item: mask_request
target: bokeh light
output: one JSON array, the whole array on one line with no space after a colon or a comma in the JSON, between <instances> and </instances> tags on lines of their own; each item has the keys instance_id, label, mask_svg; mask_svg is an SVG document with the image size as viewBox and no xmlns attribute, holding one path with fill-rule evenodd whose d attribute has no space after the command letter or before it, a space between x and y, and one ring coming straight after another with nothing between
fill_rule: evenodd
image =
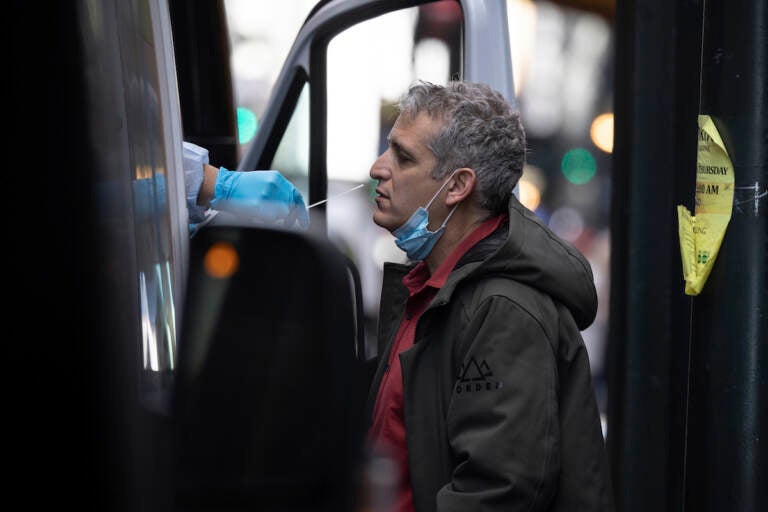
<instances>
[{"instance_id":1,"label":"bokeh light","mask_svg":"<svg viewBox=\"0 0 768 512\"><path fill-rule=\"evenodd\" d=\"M237 107L237 115L238 137L240 144L246 144L255 136L258 126L258 121L253 111L245 107Z\"/></svg>"},{"instance_id":2,"label":"bokeh light","mask_svg":"<svg viewBox=\"0 0 768 512\"><path fill-rule=\"evenodd\" d=\"M541 200L541 193L538 187L533 183L522 178L518 183L519 191L519 199L522 204L531 211L535 211L539 207Z\"/></svg>"},{"instance_id":3,"label":"bokeh light","mask_svg":"<svg viewBox=\"0 0 768 512\"><path fill-rule=\"evenodd\" d=\"M210 247L204 257L204 267L208 275L212 277L222 279L231 277L237 270L239 266L239 256L237 250L230 243L224 242L217 242Z\"/></svg>"},{"instance_id":4,"label":"bokeh light","mask_svg":"<svg viewBox=\"0 0 768 512\"><path fill-rule=\"evenodd\" d=\"M614 118L613 113L604 113L597 116L593 121L590 128L590 136L592 141L598 148L607 153L612 153L614 133Z\"/></svg>"},{"instance_id":5,"label":"bokeh light","mask_svg":"<svg viewBox=\"0 0 768 512\"><path fill-rule=\"evenodd\" d=\"M596 170L596 163L594 158L590 152L583 148L575 148L566 152L561 163L561 170L567 180L574 184L579 185L587 183L594 177Z\"/></svg>"},{"instance_id":6,"label":"bokeh light","mask_svg":"<svg viewBox=\"0 0 768 512\"><path fill-rule=\"evenodd\" d=\"M562 207L553 212L550 218L549 223L550 228L559 236L572 243L576 241L581 236L584 231L585 225L584 218L576 209L568 207Z\"/></svg>"}]
</instances>

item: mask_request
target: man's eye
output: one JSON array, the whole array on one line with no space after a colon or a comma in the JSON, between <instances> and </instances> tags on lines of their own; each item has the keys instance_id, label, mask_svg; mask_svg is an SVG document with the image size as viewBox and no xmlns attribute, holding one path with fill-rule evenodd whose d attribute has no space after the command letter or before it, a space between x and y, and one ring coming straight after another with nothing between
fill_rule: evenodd
<instances>
[{"instance_id":1,"label":"man's eye","mask_svg":"<svg viewBox=\"0 0 768 512\"><path fill-rule=\"evenodd\" d=\"M412 160L409 156L404 154L398 153L397 156L398 161L402 163L411 162Z\"/></svg>"}]
</instances>

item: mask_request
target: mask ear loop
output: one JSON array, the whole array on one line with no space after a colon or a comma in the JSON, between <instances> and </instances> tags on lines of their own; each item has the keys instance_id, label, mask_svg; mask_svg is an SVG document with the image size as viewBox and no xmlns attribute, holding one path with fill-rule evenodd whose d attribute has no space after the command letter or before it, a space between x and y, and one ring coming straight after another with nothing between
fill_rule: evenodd
<instances>
[{"instance_id":1,"label":"mask ear loop","mask_svg":"<svg viewBox=\"0 0 768 512\"><path fill-rule=\"evenodd\" d=\"M441 186L432 197L425 207L425 210L428 210L433 201L435 200L438 195L445 187L450 180L456 173L460 169L455 169L451 174L444 182ZM459 204L457 203L451 210L438 230L446 226L448 221L454 213Z\"/></svg>"},{"instance_id":2,"label":"mask ear loop","mask_svg":"<svg viewBox=\"0 0 768 512\"><path fill-rule=\"evenodd\" d=\"M444 221L441 226L442 227L446 226L446 225L448 221L451 217L459 205L459 203L457 203L452 209Z\"/></svg>"},{"instance_id":3,"label":"mask ear loop","mask_svg":"<svg viewBox=\"0 0 768 512\"><path fill-rule=\"evenodd\" d=\"M455 174L459 169L455 169L452 173L444 182L441 186L435 193L425 207L425 210L428 210L432 203L447 184L448 182Z\"/></svg>"}]
</instances>

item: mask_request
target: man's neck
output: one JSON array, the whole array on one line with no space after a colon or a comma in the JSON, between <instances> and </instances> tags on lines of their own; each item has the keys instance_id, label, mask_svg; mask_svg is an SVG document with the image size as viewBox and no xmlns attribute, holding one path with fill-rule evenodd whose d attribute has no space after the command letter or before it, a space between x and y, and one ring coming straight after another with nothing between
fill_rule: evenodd
<instances>
[{"instance_id":1,"label":"man's neck","mask_svg":"<svg viewBox=\"0 0 768 512\"><path fill-rule=\"evenodd\" d=\"M462 215L457 211L455 215L451 218L446 226L446 231L429 254L424 260L431 275L435 272L446 259L461 243L470 234L487 219L487 212L479 213L470 216Z\"/></svg>"}]
</instances>

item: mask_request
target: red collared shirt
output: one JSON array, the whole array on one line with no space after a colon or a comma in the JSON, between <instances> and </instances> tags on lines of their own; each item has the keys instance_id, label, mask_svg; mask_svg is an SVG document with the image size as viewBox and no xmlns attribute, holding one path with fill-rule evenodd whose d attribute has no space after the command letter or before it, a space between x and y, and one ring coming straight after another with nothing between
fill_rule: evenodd
<instances>
[{"instance_id":1,"label":"red collared shirt","mask_svg":"<svg viewBox=\"0 0 768 512\"><path fill-rule=\"evenodd\" d=\"M369 437L376 452L395 461L399 470L397 493L392 510L398 512L413 512L414 508L410 479L403 413L403 382L399 354L413 346L417 322L438 291L445 283L451 272L462 256L472 247L499 227L506 215L500 215L484 222L465 238L441 264L431 277L424 261L416 265L403 279L403 283L410 293L405 306L405 314L398 329L392 349L388 356L388 365L379 388L373 414L373 421L369 433Z\"/></svg>"}]
</instances>

